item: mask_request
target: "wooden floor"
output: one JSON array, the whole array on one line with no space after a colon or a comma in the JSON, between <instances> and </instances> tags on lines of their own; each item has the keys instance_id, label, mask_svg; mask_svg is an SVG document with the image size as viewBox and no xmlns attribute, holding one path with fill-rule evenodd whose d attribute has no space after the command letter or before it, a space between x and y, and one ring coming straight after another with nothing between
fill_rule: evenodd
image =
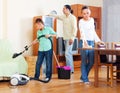
<instances>
[{"instance_id":1,"label":"wooden floor","mask_svg":"<svg viewBox=\"0 0 120 93\"><path fill-rule=\"evenodd\" d=\"M101 77L99 87L97 88L94 87L94 80L93 76L94 74L93 69L90 73L90 76L89 76L91 83L91 85L86 85L82 83L79 82L80 72L79 70L75 71L75 73L71 75L71 79L68 80L58 79L57 74L54 74L52 80L48 83L43 83L36 81L29 81L26 85L18 86L10 86L9 81L5 82L0 82L0 93L120 93L120 83L118 83L114 82L114 85L111 89L111 87L106 85L106 84L102 82L102 80L106 80L105 77L106 75L105 68L101 68L103 69L100 69L100 75Z\"/></svg>"}]
</instances>

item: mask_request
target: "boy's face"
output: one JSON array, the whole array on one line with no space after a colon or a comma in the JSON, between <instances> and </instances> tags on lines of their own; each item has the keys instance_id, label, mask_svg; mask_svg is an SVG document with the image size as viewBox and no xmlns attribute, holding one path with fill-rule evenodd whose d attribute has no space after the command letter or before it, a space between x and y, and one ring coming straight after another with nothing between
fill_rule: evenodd
<instances>
[{"instance_id":1,"label":"boy's face","mask_svg":"<svg viewBox=\"0 0 120 93\"><path fill-rule=\"evenodd\" d=\"M36 25L37 30L41 30L45 27L44 26L41 22L37 22Z\"/></svg>"},{"instance_id":2,"label":"boy's face","mask_svg":"<svg viewBox=\"0 0 120 93\"><path fill-rule=\"evenodd\" d=\"M86 9L82 10L82 15L85 20L88 20L90 16L91 12L89 9Z\"/></svg>"}]
</instances>

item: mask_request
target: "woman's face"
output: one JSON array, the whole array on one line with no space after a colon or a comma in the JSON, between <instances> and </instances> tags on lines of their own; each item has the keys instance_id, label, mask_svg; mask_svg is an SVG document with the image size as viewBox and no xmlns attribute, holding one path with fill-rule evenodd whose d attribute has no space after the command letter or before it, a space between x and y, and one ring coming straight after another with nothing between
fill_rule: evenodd
<instances>
[{"instance_id":1,"label":"woman's face","mask_svg":"<svg viewBox=\"0 0 120 93\"><path fill-rule=\"evenodd\" d=\"M90 16L91 12L89 9L83 9L82 11L82 15L85 20L88 20Z\"/></svg>"},{"instance_id":2,"label":"woman's face","mask_svg":"<svg viewBox=\"0 0 120 93\"><path fill-rule=\"evenodd\" d=\"M41 30L45 27L44 26L41 22L37 22L39 23L36 23L36 29Z\"/></svg>"}]
</instances>

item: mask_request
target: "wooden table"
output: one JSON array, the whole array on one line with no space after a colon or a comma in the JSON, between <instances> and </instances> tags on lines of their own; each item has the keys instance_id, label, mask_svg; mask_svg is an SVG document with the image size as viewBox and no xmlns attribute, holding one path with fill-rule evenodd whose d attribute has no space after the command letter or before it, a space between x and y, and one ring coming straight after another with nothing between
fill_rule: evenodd
<instances>
[{"instance_id":1,"label":"wooden table","mask_svg":"<svg viewBox=\"0 0 120 93\"><path fill-rule=\"evenodd\" d=\"M95 50L95 58L94 71L94 86L97 87L98 87L98 65L99 61L98 57L101 55L107 54L110 55L120 55L120 49L102 49L97 48L93 49Z\"/></svg>"}]
</instances>

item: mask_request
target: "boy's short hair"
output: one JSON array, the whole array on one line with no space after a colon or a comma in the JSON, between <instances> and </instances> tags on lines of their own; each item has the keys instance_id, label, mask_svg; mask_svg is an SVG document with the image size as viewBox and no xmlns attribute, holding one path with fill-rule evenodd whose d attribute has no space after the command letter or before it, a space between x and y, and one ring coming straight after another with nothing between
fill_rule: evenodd
<instances>
[{"instance_id":1,"label":"boy's short hair","mask_svg":"<svg viewBox=\"0 0 120 93\"><path fill-rule=\"evenodd\" d=\"M35 22L35 23L39 23L39 22L43 24L44 24L43 20L41 18L37 18Z\"/></svg>"}]
</instances>

